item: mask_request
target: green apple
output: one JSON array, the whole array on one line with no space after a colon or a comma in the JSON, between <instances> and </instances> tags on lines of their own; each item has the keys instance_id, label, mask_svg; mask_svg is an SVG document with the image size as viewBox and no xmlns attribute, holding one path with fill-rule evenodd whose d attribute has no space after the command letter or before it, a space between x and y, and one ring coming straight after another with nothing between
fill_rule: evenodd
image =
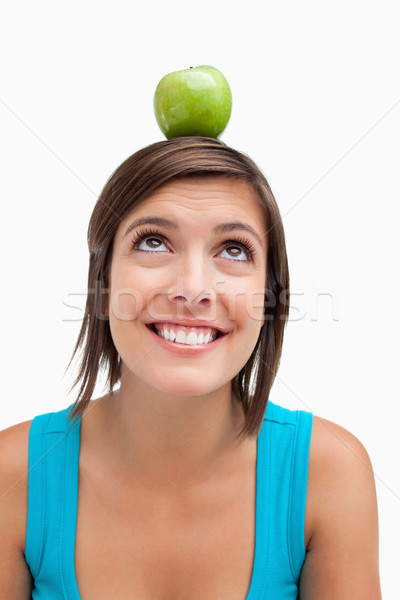
<instances>
[{"instance_id":1,"label":"green apple","mask_svg":"<svg viewBox=\"0 0 400 600\"><path fill-rule=\"evenodd\" d=\"M154 97L154 109L157 122L164 135L169 139L175 137L196 135L217 138L225 128L230 118L232 103L232 97L229 85L223 74L217 69L211 66L200 66L170 73L164 76L160 81L156 89Z\"/></svg>"}]
</instances>

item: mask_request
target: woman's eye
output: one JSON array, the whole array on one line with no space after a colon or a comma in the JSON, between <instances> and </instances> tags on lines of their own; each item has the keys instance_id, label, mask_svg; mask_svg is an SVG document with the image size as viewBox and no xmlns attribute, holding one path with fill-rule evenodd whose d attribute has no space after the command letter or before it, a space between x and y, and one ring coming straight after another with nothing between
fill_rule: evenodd
<instances>
[{"instance_id":1,"label":"woman's eye","mask_svg":"<svg viewBox=\"0 0 400 600\"><path fill-rule=\"evenodd\" d=\"M227 256L223 256L223 258L227 258L232 260L232 259L240 261L249 261L251 258L251 252L240 245L235 244L231 244L224 247L222 252L227 254Z\"/></svg>"},{"instance_id":2,"label":"woman's eye","mask_svg":"<svg viewBox=\"0 0 400 600\"><path fill-rule=\"evenodd\" d=\"M146 236L137 241L134 246L136 250L155 252L164 251L168 249L162 247L165 246L165 242L161 239L157 237L151 236Z\"/></svg>"},{"instance_id":3,"label":"woman's eye","mask_svg":"<svg viewBox=\"0 0 400 600\"><path fill-rule=\"evenodd\" d=\"M150 252L169 252L166 238L160 234L150 231L144 231L146 230L137 232L135 239L132 242L132 247L135 251ZM222 258L233 261L248 262L252 260L254 249L247 243L236 241L227 241L219 254Z\"/></svg>"}]
</instances>

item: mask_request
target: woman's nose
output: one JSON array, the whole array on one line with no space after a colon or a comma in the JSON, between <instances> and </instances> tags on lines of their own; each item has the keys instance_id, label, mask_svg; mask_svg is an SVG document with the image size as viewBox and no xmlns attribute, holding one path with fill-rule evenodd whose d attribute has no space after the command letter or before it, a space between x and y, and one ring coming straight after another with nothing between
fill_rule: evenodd
<instances>
[{"instance_id":1,"label":"woman's nose","mask_svg":"<svg viewBox=\"0 0 400 600\"><path fill-rule=\"evenodd\" d=\"M168 299L172 302L179 302L194 307L212 305L215 301L217 296L216 291L215 275L210 265L207 265L203 258L198 255L193 255L182 262L179 269L174 274L168 292Z\"/></svg>"}]
</instances>

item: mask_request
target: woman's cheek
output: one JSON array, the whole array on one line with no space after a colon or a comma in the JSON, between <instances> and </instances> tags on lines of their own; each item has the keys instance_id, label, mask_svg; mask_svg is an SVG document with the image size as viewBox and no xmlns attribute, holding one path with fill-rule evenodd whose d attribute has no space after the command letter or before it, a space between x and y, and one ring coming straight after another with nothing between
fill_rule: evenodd
<instances>
[{"instance_id":1,"label":"woman's cheek","mask_svg":"<svg viewBox=\"0 0 400 600\"><path fill-rule=\"evenodd\" d=\"M123 288L113 292L111 295L110 304L111 313L113 318L119 321L132 321L138 318L142 311L143 307L143 301L142 294L137 290L130 288Z\"/></svg>"},{"instance_id":2,"label":"woman's cheek","mask_svg":"<svg viewBox=\"0 0 400 600\"><path fill-rule=\"evenodd\" d=\"M264 322L265 298L265 288L258 288L250 291L246 297L246 308L247 314L250 319L258 324Z\"/></svg>"},{"instance_id":3,"label":"woman's cheek","mask_svg":"<svg viewBox=\"0 0 400 600\"><path fill-rule=\"evenodd\" d=\"M250 285L245 287L239 285L235 287L231 286L228 292L225 292L229 311L229 318L233 321L245 321L247 325L251 322L255 322L258 323L263 320L265 291L264 287L254 287Z\"/></svg>"},{"instance_id":4,"label":"woman's cheek","mask_svg":"<svg viewBox=\"0 0 400 600\"><path fill-rule=\"evenodd\" d=\"M132 321L138 318L142 312L146 301L146 282L142 280L140 273L137 269L133 269L129 261L121 261L113 265L111 271L111 286L109 302L110 318L120 321Z\"/></svg>"}]
</instances>

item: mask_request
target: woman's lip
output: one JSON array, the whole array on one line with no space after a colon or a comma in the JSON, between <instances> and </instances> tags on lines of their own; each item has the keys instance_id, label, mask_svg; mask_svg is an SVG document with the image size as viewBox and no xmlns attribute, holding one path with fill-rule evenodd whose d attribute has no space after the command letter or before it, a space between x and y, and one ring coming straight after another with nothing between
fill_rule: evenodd
<instances>
[{"instance_id":1,"label":"woman's lip","mask_svg":"<svg viewBox=\"0 0 400 600\"><path fill-rule=\"evenodd\" d=\"M225 334L230 332L228 330L221 327L216 327L214 323L198 321L195 322L191 321L185 321L187 320L177 322L171 321L165 320L167 321L158 321L145 323L146 326L152 327L156 324L166 324L172 326L178 327L197 328L209 328L216 331L220 334Z\"/></svg>"},{"instance_id":2,"label":"woman's lip","mask_svg":"<svg viewBox=\"0 0 400 600\"><path fill-rule=\"evenodd\" d=\"M163 338L155 333L152 323L145 325L152 335L162 348L164 348L176 354L193 356L203 354L211 351L215 349L227 334L220 333L219 337L217 337L214 341L207 344L195 345L189 345L170 341Z\"/></svg>"}]
</instances>

